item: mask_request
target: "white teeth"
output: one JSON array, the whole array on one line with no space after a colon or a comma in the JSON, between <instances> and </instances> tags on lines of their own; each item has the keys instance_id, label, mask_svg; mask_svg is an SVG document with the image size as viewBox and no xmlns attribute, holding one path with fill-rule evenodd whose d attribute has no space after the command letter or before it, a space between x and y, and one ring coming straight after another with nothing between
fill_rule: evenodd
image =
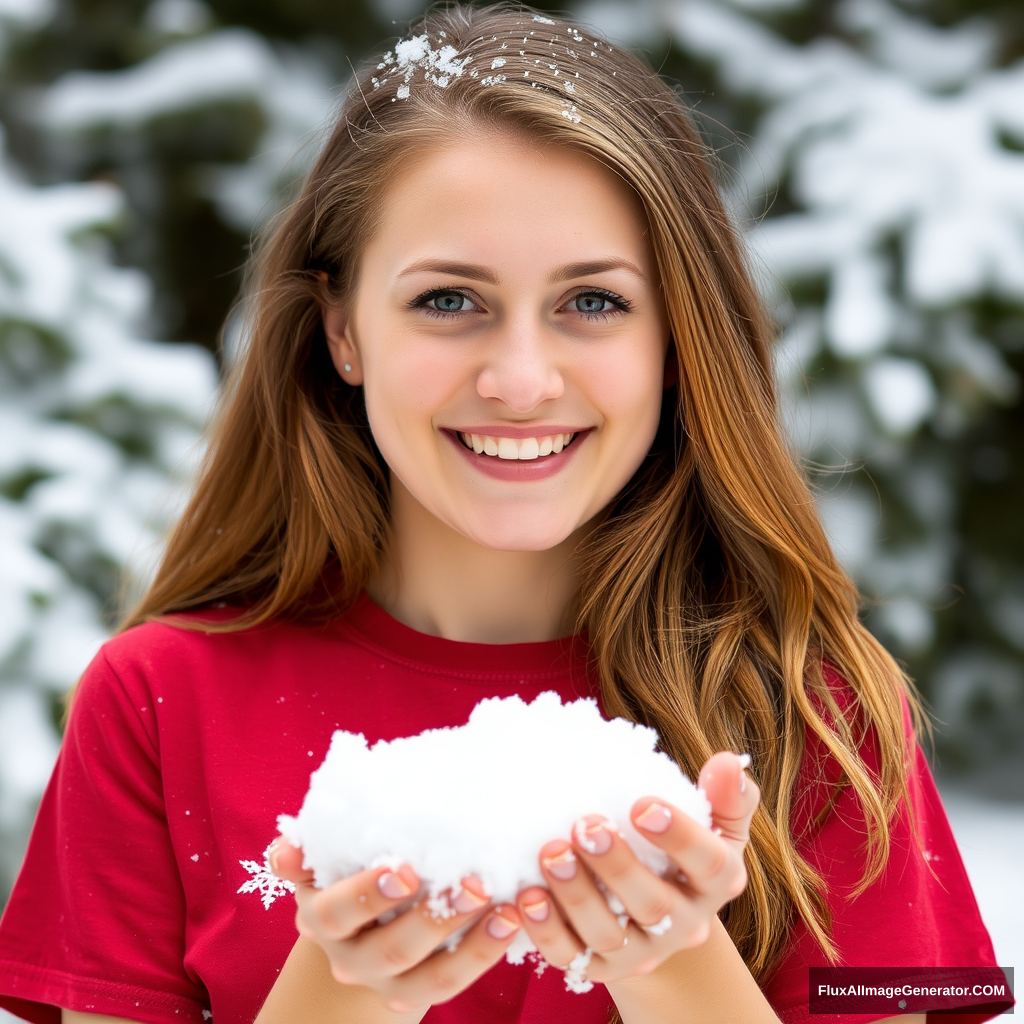
<instances>
[{"instance_id":1,"label":"white teeth","mask_svg":"<svg viewBox=\"0 0 1024 1024\"><path fill-rule=\"evenodd\" d=\"M532 460L538 458L539 454L539 445L536 438L524 438L519 445L518 458L521 460Z\"/></svg>"},{"instance_id":2,"label":"white teeth","mask_svg":"<svg viewBox=\"0 0 1024 1024\"><path fill-rule=\"evenodd\" d=\"M539 437L528 437L518 441L511 438L482 435L459 432L459 437L465 445L476 453L499 457L504 460L512 460L529 461L555 453L559 453L577 435L573 433L562 433Z\"/></svg>"}]
</instances>

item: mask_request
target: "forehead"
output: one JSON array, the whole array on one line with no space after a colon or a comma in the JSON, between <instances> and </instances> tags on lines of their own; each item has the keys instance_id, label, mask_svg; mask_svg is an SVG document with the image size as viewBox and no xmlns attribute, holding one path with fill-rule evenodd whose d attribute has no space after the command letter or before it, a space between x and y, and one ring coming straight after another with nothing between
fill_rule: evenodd
<instances>
[{"instance_id":1,"label":"forehead","mask_svg":"<svg viewBox=\"0 0 1024 1024\"><path fill-rule=\"evenodd\" d=\"M650 259L646 218L637 194L609 168L586 154L564 146L533 143L514 137L495 134L466 139L421 152L407 161L383 197L377 230L365 253L389 261L414 257L422 249L452 248L475 258L506 262L518 258L557 263L600 255L620 254L649 269Z\"/></svg>"}]
</instances>

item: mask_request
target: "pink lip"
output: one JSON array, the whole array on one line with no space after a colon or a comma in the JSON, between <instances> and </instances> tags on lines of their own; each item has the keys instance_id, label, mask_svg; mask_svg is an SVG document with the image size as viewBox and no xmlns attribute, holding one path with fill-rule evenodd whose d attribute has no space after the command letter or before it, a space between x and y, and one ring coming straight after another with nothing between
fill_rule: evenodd
<instances>
[{"instance_id":1,"label":"pink lip","mask_svg":"<svg viewBox=\"0 0 1024 1024\"><path fill-rule=\"evenodd\" d=\"M450 429L442 429L442 433L473 468L494 479L523 482L545 479L557 473L567 465L585 439L590 429L577 432L582 436L577 436L569 446L557 453L531 460L504 460L495 456L479 455L465 446ZM509 428L503 427L500 436L508 437L515 436L507 432ZM555 428L551 433L568 433L573 431ZM525 433L520 436L537 437L537 433ZM470 433L484 433L478 429L463 431Z\"/></svg>"},{"instance_id":2,"label":"pink lip","mask_svg":"<svg viewBox=\"0 0 1024 1024\"><path fill-rule=\"evenodd\" d=\"M503 437L518 439L533 437L540 438L560 433L580 433L590 428L577 426L557 425L535 425L524 427L515 427L509 424L500 425L449 427L440 429L449 430L457 433L476 434L482 436Z\"/></svg>"}]
</instances>

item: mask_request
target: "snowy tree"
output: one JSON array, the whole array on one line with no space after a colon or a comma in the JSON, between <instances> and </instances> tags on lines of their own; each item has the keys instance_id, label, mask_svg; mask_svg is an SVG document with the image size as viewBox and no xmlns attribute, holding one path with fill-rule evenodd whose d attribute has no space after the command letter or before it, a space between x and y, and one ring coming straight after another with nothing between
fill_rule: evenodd
<instances>
[{"instance_id":1,"label":"snowy tree","mask_svg":"<svg viewBox=\"0 0 1024 1024\"><path fill-rule=\"evenodd\" d=\"M194 347L165 345L139 339L135 328L148 308L149 290L140 272L112 266L103 234L120 214L121 198L109 185L74 184L40 189L25 185L5 162L0 164L0 518L0 835L23 830L51 766L58 738L53 723L57 697L71 685L110 626L119 573L133 557L146 560L173 505L167 478L183 478L215 390L215 369L208 353Z\"/></svg>"},{"instance_id":2,"label":"snowy tree","mask_svg":"<svg viewBox=\"0 0 1024 1024\"><path fill-rule=\"evenodd\" d=\"M754 264L784 332L778 360L791 436L816 478L822 513L838 550L870 599L867 622L912 668L944 723L945 750L968 764L973 748L988 757L1012 750L1024 719L1024 541L1019 528L1020 444L1009 425L1018 418L1024 339L1024 60L1003 59L994 21L971 18L940 26L925 20L923 2L911 14L884 0L847 0L832 7L782 0L647 2L628 9L598 0L580 12L625 41L655 46L666 36L676 47L682 78L706 87L691 92L713 137L727 136L713 120L750 133L747 145L736 147L730 189L737 216L749 226Z\"/></svg>"},{"instance_id":3,"label":"snowy tree","mask_svg":"<svg viewBox=\"0 0 1024 1024\"><path fill-rule=\"evenodd\" d=\"M112 625L121 573L132 560L143 573L187 476L216 387L216 370L210 354L193 346L159 344L140 337L140 328L150 309L150 289L144 274L111 263L109 237L125 211L122 196L107 184L67 184L38 189L25 181L0 147L0 852L0 886L6 889L17 866L34 809L57 749L60 700ZM4 29L13 34L41 12L25 3L17 21L8 7Z\"/></svg>"},{"instance_id":4,"label":"snowy tree","mask_svg":"<svg viewBox=\"0 0 1024 1024\"><path fill-rule=\"evenodd\" d=\"M140 61L111 71L69 71L35 84L23 65L39 39L53 40L69 10L37 0L0 0L3 94L0 109L19 142L20 162L0 148L0 606L0 890L5 891L18 864L28 825L57 749L61 699L123 611L125 573L133 566L135 583L144 578L183 494L216 386L216 367L210 353L194 346L145 340L182 326L174 307L193 297L175 294L174 273L168 273L160 225L190 223L189 211L203 204L223 227L222 236L246 239L289 181L303 172L302 143L311 144L334 99L320 62L274 46L247 28L218 29L207 7L196 0L165 0L128 12L148 46ZM194 268L198 288L241 264L245 251L240 244L227 265ZM234 276L209 315L221 320L238 284Z\"/></svg>"}]
</instances>

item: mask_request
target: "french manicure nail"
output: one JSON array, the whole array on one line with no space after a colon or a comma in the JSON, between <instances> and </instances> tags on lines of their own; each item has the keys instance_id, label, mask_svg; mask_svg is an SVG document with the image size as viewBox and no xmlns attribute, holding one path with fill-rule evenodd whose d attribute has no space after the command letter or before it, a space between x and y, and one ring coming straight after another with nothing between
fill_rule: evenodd
<instances>
[{"instance_id":1,"label":"french manicure nail","mask_svg":"<svg viewBox=\"0 0 1024 1024\"><path fill-rule=\"evenodd\" d=\"M411 895L412 890L401 877L401 876L394 872L388 871L378 877L378 886L383 895L390 899L402 899Z\"/></svg>"},{"instance_id":2,"label":"french manicure nail","mask_svg":"<svg viewBox=\"0 0 1024 1024\"><path fill-rule=\"evenodd\" d=\"M742 753L737 755L736 755L740 764L741 768L745 769L751 765L751 755L748 753Z\"/></svg>"},{"instance_id":3,"label":"french manicure nail","mask_svg":"<svg viewBox=\"0 0 1024 1024\"><path fill-rule=\"evenodd\" d=\"M494 938L500 940L508 937L518 930L519 925L507 919L499 913L495 913L489 918L486 928L489 935Z\"/></svg>"},{"instance_id":4,"label":"french manicure nail","mask_svg":"<svg viewBox=\"0 0 1024 1024\"><path fill-rule=\"evenodd\" d=\"M652 803L636 818L636 824L646 831L657 834L666 832L671 824L672 818L671 813L668 808L658 803Z\"/></svg>"},{"instance_id":5,"label":"french manicure nail","mask_svg":"<svg viewBox=\"0 0 1024 1024\"><path fill-rule=\"evenodd\" d=\"M589 825L582 819L574 826L574 835L580 847L588 853L594 855L600 855L608 852L612 845L612 836L606 821L600 821Z\"/></svg>"},{"instance_id":6,"label":"french manicure nail","mask_svg":"<svg viewBox=\"0 0 1024 1024\"><path fill-rule=\"evenodd\" d=\"M533 903L522 905L523 911L530 920L539 923L545 921L549 915L549 904L545 898Z\"/></svg>"},{"instance_id":7,"label":"french manicure nail","mask_svg":"<svg viewBox=\"0 0 1024 1024\"><path fill-rule=\"evenodd\" d=\"M566 849L562 853L543 859L543 867L555 878L562 881L570 880L576 876L576 859L571 849Z\"/></svg>"},{"instance_id":8,"label":"french manicure nail","mask_svg":"<svg viewBox=\"0 0 1024 1024\"><path fill-rule=\"evenodd\" d=\"M468 914L473 913L487 904L488 899L478 895L469 889L463 888L451 902L453 909L460 914Z\"/></svg>"},{"instance_id":9,"label":"french manicure nail","mask_svg":"<svg viewBox=\"0 0 1024 1024\"><path fill-rule=\"evenodd\" d=\"M276 838L267 852L267 859L272 873L279 876L277 860L283 837Z\"/></svg>"}]
</instances>

